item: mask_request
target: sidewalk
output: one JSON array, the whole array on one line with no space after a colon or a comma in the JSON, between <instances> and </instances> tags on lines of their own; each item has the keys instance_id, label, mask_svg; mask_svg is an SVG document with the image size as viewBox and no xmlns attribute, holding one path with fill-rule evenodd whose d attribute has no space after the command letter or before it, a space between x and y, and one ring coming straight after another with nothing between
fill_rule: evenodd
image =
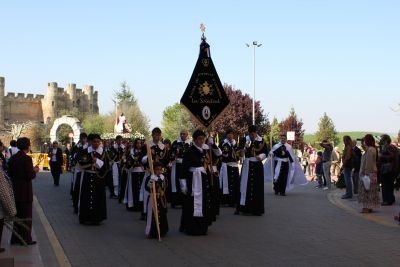
<instances>
[{"instance_id":1,"label":"sidewalk","mask_svg":"<svg viewBox=\"0 0 400 267\"><path fill-rule=\"evenodd\" d=\"M4 226L1 247L3 247L7 250L5 252L0 254L0 260L4 258L14 258L14 267L54 267L59 266L59 262L54 252L54 241L50 240L42 221L39 216L38 212L41 208L37 201L34 201L33 210L33 215L32 238L37 241L37 244L35 245L25 247L23 246L10 246L10 240L11 234L10 230L5 227ZM0 267L4 266L0 264Z\"/></svg>"},{"instance_id":2,"label":"sidewalk","mask_svg":"<svg viewBox=\"0 0 400 267\"><path fill-rule=\"evenodd\" d=\"M4 226L1 247L3 247L7 250L5 252L0 254L0 260L4 258L14 258L14 267L44 267L40 253L38 245L29 246L25 247L21 246L10 246L9 242L11 235L11 231L5 228ZM33 229L32 234L33 240L37 240L36 235Z\"/></svg>"},{"instance_id":3,"label":"sidewalk","mask_svg":"<svg viewBox=\"0 0 400 267\"><path fill-rule=\"evenodd\" d=\"M354 195L352 199L341 199L341 196L345 193L345 189L334 189L329 192L327 196L329 201L333 204L340 208L345 210L353 215L361 217L365 219L384 226L400 228L399 222L394 220L394 215L399 215L400 207L397 203L399 203L400 197L400 192L395 190L395 196L397 201L394 205L390 206L382 206L375 209L373 213L365 214L361 214L361 207L357 200L357 195Z\"/></svg>"}]
</instances>

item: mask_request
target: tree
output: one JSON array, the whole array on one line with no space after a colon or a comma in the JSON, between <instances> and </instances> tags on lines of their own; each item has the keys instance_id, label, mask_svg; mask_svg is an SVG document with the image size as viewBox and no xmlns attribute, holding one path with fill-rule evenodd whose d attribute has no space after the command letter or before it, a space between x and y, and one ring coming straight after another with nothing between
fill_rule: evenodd
<instances>
[{"instance_id":1,"label":"tree","mask_svg":"<svg viewBox=\"0 0 400 267\"><path fill-rule=\"evenodd\" d=\"M328 139L334 142L334 144L338 144L339 142L339 138L333 122L331 118L324 112L323 116L320 119L318 125L318 130L315 134L315 138L317 142L318 143L322 141L323 140Z\"/></svg>"},{"instance_id":2,"label":"tree","mask_svg":"<svg viewBox=\"0 0 400 267\"><path fill-rule=\"evenodd\" d=\"M95 114L93 114L85 117L82 123L82 127L84 131L88 134L91 133L95 133L100 134L100 135L104 133L106 129L105 125L106 117L101 115Z\"/></svg>"},{"instance_id":3,"label":"tree","mask_svg":"<svg viewBox=\"0 0 400 267\"><path fill-rule=\"evenodd\" d=\"M235 132L241 136L247 133L249 125L252 125L252 98L247 94L243 94L241 90L235 89L232 85L224 84L224 89L229 99L230 103L223 114L219 116L209 129L212 132L216 133L223 137L227 128L232 128ZM268 134L270 125L268 119L263 110L259 101L255 101L255 122L258 128L260 134ZM198 122L192 117L192 121L195 128L200 126Z\"/></svg>"},{"instance_id":4,"label":"tree","mask_svg":"<svg viewBox=\"0 0 400 267\"><path fill-rule=\"evenodd\" d=\"M118 114L116 114L116 111L111 112L105 116L105 132L113 133L116 122L117 115L124 113L127 120L127 124L132 128L132 132L139 132L148 137L150 127L148 118L141 110L139 106L138 102L129 86L126 81L123 81L119 90L115 92L114 97L114 102L118 103Z\"/></svg>"},{"instance_id":5,"label":"tree","mask_svg":"<svg viewBox=\"0 0 400 267\"><path fill-rule=\"evenodd\" d=\"M34 126L34 123L31 121L25 121L27 122L22 122L6 123L6 130L11 136L12 134L12 139L17 140L21 135L26 133L27 130Z\"/></svg>"},{"instance_id":6,"label":"tree","mask_svg":"<svg viewBox=\"0 0 400 267\"><path fill-rule=\"evenodd\" d=\"M280 123L279 123L277 118L275 116L272 121L271 126L270 134L272 137L272 143L275 144L279 142L280 142L280 135L281 131L280 127Z\"/></svg>"},{"instance_id":7,"label":"tree","mask_svg":"<svg viewBox=\"0 0 400 267\"><path fill-rule=\"evenodd\" d=\"M298 149L302 148L303 144L303 138L305 130L302 129L303 124L302 120L297 118L297 115L293 107L291 110L287 118L280 122L280 128L282 132L294 131L295 133L295 141L292 142L294 148Z\"/></svg>"},{"instance_id":8,"label":"tree","mask_svg":"<svg viewBox=\"0 0 400 267\"><path fill-rule=\"evenodd\" d=\"M182 128L186 128L190 134L194 129L190 114L184 107L184 106L179 103L175 103L174 105L166 107L163 112L162 127L163 137L172 140L170 141L174 140L179 137L180 132Z\"/></svg>"},{"instance_id":9,"label":"tree","mask_svg":"<svg viewBox=\"0 0 400 267\"><path fill-rule=\"evenodd\" d=\"M114 93L114 101L115 101L121 105L126 104L133 105L137 104L137 101L132 91L126 81L124 81L120 84L121 88L119 90Z\"/></svg>"},{"instance_id":10,"label":"tree","mask_svg":"<svg viewBox=\"0 0 400 267\"><path fill-rule=\"evenodd\" d=\"M72 132L72 127L66 124L61 124L63 125L60 125L56 132L56 136L58 141L62 144L66 144L70 142L70 137L69 139L68 134Z\"/></svg>"}]
</instances>

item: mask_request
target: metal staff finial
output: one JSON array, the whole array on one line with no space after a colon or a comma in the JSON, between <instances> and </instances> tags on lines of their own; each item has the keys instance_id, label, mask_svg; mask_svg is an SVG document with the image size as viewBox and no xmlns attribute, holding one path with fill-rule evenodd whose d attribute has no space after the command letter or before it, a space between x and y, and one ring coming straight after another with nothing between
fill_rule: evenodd
<instances>
[{"instance_id":1,"label":"metal staff finial","mask_svg":"<svg viewBox=\"0 0 400 267\"><path fill-rule=\"evenodd\" d=\"M200 27L200 29L202 33L202 35L201 40L205 41L206 39L205 35L206 27L203 22L202 24L201 22Z\"/></svg>"}]
</instances>

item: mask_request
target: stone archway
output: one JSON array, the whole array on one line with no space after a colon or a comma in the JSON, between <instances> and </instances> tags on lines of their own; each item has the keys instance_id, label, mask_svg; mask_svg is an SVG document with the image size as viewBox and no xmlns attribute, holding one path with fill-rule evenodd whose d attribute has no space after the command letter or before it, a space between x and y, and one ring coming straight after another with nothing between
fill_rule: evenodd
<instances>
[{"instance_id":1,"label":"stone archway","mask_svg":"<svg viewBox=\"0 0 400 267\"><path fill-rule=\"evenodd\" d=\"M58 129L60 125L65 124L70 125L72 129L74 134L74 141L76 144L79 140L79 137L83 130L78 119L74 117L66 115L63 116L55 120L52 127L50 131L50 136L51 142L53 142L57 140L57 135L56 137L57 129Z\"/></svg>"}]
</instances>

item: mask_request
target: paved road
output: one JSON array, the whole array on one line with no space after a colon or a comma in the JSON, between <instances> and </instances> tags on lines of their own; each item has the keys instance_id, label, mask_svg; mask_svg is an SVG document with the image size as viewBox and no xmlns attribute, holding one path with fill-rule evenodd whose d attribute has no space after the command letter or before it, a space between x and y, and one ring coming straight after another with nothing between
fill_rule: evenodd
<instances>
[{"instance_id":1,"label":"paved road","mask_svg":"<svg viewBox=\"0 0 400 267\"><path fill-rule=\"evenodd\" d=\"M326 192L314 189L312 184L297 188L283 197L273 195L270 184L266 184L266 213L263 217L235 216L231 208L222 208L220 218L209 230L208 236L200 237L190 237L178 232L180 210L170 209L168 215L170 230L169 234L162 242L146 239L144 235L144 222L140 221L137 213L127 212L124 206L119 204L114 200L108 202L108 219L101 226L83 226L78 223L78 218L73 214L69 193L70 174L63 174L60 187L53 187L49 173L41 173L34 183L34 190L44 211L72 265L76 267L91 266L121 267L126 266L156 266L160 264L164 266L399 266L400 259L399 238L399 228L386 227L353 215L331 204L326 197ZM45 266L54 266L54 261L50 264L44 262Z\"/></svg>"}]
</instances>

